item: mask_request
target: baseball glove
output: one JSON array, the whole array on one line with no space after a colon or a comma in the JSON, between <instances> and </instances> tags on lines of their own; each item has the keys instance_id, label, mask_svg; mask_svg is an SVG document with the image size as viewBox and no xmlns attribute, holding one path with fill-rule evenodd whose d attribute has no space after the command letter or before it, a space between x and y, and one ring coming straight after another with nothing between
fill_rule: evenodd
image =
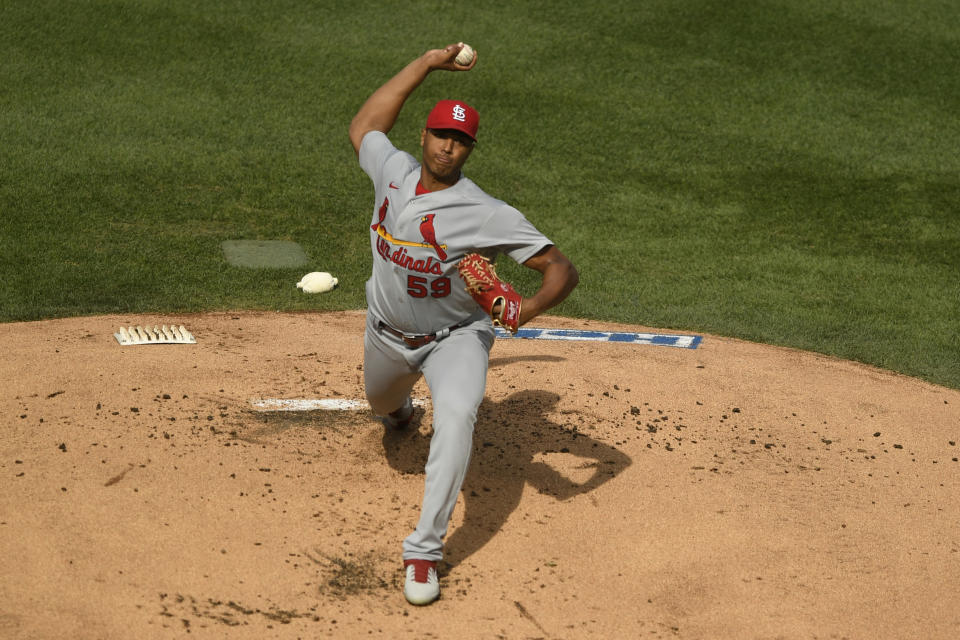
<instances>
[{"instance_id":1,"label":"baseball glove","mask_svg":"<svg viewBox=\"0 0 960 640\"><path fill-rule=\"evenodd\" d=\"M475 300L491 317L494 323L505 328L512 333L516 333L519 327L522 296L509 284L498 278L494 266L490 260L476 253L472 253L464 256L458 263L458 271L466 285L466 289Z\"/></svg>"}]
</instances>

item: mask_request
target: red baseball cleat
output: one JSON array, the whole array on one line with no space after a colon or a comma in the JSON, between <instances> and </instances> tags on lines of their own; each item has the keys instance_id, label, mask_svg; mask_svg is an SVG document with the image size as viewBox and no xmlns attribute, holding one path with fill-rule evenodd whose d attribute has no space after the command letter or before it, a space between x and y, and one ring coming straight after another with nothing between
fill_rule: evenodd
<instances>
[{"instance_id":1,"label":"red baseball cleat","mask_svg":"<svg viewBox=\"0 0 960 640\"><path fill-rule=\"evenodd\" d=\"M440 592L436 567L437 563L433 561L418 559L404 560L404 566L406 570L406 577L404 589L404 595L408 602L415 605L427 605L439 598Z\"/></svg>"},{"instance_id":2,"label":"red baseball cleat","mask_svg":"<svg viewBox=\"0 0 960 640\"><path fill-rule=\"evenodd\" d=\"M381 418L381 420L385 427L394 430L403 430L407 428L411 422L414 416L415 410L412 403L412 400L408 397L405 404L399 409Z\"/></svg>"}]
</instances>

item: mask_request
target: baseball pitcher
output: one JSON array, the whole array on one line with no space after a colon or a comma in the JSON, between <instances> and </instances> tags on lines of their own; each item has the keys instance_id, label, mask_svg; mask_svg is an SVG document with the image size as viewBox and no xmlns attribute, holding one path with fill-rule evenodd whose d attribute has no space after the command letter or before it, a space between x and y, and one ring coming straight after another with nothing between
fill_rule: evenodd
<instances>
[{"instance_id":1,"label":"baseball pitcher","mask_svg":"<svg viewBox=\"0 0 960 640\"><path fill-rule=\"evenodd\" d=\"M410 393L422 375L432 395L433 425L420 518L413 532L403 542L403 559L406 572L404 595L411 604L431 604L440 594L436 563L443 557L443 541L469 463L477 409L484 396L489 356L495 338L494 322L515 333L519 326L564 300L579 281L574 265L515 208L487 194L461 172L475 145L479 127L479 112L462 100L440 100L428 115L420 133L421 159L396 148L387 138L407 98L435 70L467 72L476 65L478 54L466 65L455 60L465 45L461 43L425 52L375 91L352 119L348 133L361 167L373 182L375 198L369 229L373 265L365 290L368 308L364 344L364 375L367 400L388 429L406 428L414 416ZM540 288L527 298L497 277L493 263L502 254L542 274Z\"/></svg>"}]
</instances>

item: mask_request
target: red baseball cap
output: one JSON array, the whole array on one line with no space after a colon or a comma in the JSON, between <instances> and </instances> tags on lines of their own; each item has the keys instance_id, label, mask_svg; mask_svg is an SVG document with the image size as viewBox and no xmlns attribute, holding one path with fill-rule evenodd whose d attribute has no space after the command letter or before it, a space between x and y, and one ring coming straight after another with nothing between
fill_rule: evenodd
<instances>
[{"instance_id":1,"label":"red baseball cap","mask_svg":"<svg viewBox=\"0 0 960 640\"><path fill-rule=\"evenodd\" d=\"M431 129L452 129L461 131L475 140L479 124L479 115L477 111L462 101L452 100L440 100L427 117L426 128Z\"/></svg>"}]
</instances>

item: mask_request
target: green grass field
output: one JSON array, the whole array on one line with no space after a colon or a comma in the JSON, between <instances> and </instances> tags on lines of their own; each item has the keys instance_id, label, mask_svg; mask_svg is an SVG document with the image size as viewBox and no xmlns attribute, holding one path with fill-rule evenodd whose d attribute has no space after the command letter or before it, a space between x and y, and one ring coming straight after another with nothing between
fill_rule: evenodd
<instances>
[{"instance_id":1,"label":"green grass field","mask_svg":"<svg viewBox=\"0 0 960 640\"><path fill-rule=\"evenodd\" d=\"M346 134L350 118L369 93L422 51L462 39L478 48L481 61L469 74L433 74L410 100L392 135L396 144L416 154L421 121L436 98L463 97L482 113L480 141L466 172L487 191L516 205L576 262L582 283L556 313L731 336L835 354L960 389L960 5L942 0L764 2L667 1L582 3L576 0L456 4L428 1L368 3L225 0L220 2L9 0L0 11L0 321L99 314L230 309L325 310L361 308L369 262L366 229L373 191L356 162ZM305 296L293 286L305 269L253 270L227 265L220 243L239 239L296 241L312 259L308 270L332 271L342 285L333 295ZM500 272L527 291L535 282L524 269L503 265Z\"/></svg>"}]
</instances>

